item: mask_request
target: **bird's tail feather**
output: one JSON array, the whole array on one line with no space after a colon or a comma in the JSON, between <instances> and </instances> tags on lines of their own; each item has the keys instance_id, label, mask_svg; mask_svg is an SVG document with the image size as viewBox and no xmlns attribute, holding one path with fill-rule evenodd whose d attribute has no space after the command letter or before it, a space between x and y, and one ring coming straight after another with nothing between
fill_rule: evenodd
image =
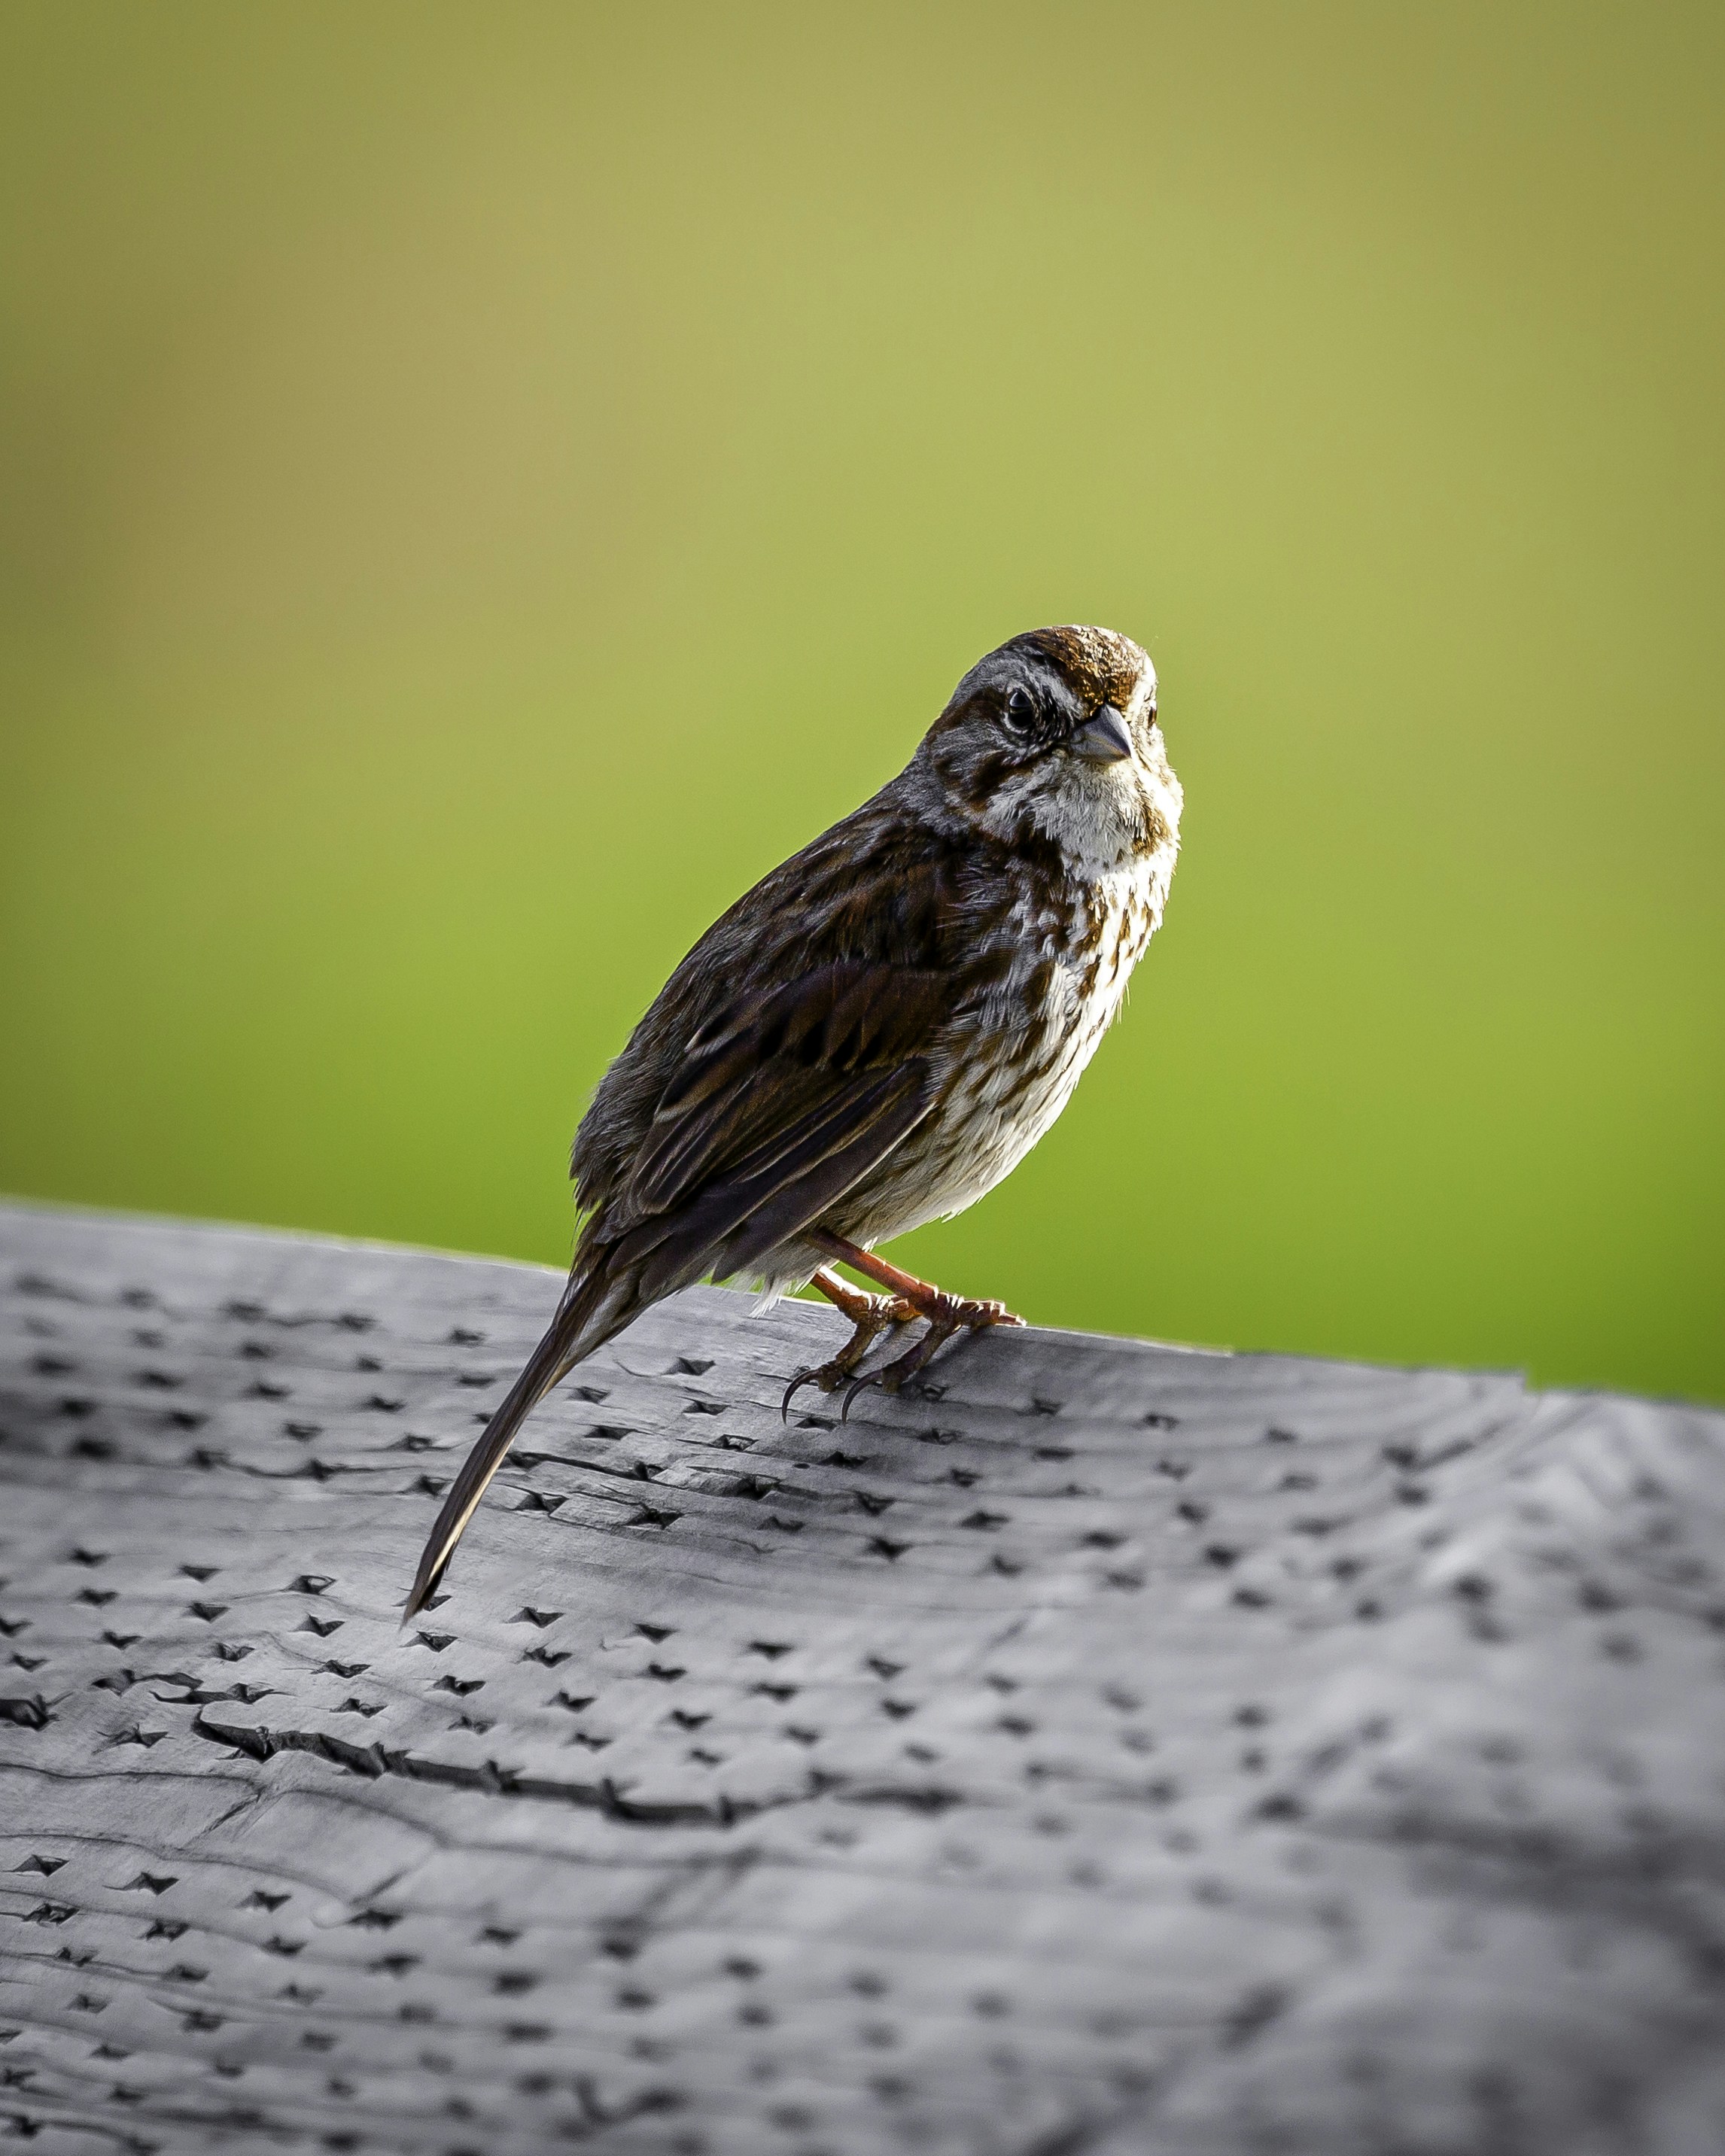
<instances>
[{"instance_id":1,"label":"bird's tail feather","mask_svg":"<svg viewBox=\"0 0 1725 2156\"><path fill-rule=\"evenodd\" d=\"M552 1322L469 1455L447 1494L423 1553L403 1614L403 1623L418 1614L434 1592L469 1521L528 1413L571 1369L616 1333L637 1312L638 1295L634 1268L621 1280L603 1266L582 1278L572 1279Z\"/></svg>"}]
</instances>

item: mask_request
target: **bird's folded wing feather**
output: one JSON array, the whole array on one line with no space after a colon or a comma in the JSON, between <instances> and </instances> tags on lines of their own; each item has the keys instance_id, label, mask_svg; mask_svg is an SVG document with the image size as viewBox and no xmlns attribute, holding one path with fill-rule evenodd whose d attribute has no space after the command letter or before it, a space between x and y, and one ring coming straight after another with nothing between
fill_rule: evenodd
<instances>
[{"instance_id":1,"label":"bird's folded wing feather","mask_svg":"<svg viewBox=\"0 0 1725 2156\"><path fill-rule=\"evenodd\" d=\"M905 1137L932 1108L935 1092L930 1050L953 1004L953 982L942 971L848 958L816 968L787 983L732 998L700 1027L660 1103L629 1173L594 1226L616 1259L643 1260L652 1280L685 1277L692 1262L722 1275L740 1270L815 1219Z\"/></svg>"}]
</instances>

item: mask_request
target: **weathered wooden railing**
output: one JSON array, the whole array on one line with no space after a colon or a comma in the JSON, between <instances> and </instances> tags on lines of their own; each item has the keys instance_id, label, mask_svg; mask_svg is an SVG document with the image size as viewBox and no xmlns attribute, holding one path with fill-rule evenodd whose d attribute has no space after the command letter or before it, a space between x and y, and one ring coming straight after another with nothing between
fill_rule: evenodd
<instances>
[{"instance_id":1,"label":"weathered wooden railing","mask_svg":"<svg viewBox=\"0 0 1725 2156\"><path fill-rule=\"evenodd\" d=\"M1725 1417L1614 1399L1529 1395L1514 1378L1392 1371L1040 1332L993 1335L949 1354L921 1399L863 1395L844 1427L817 1395L779 1419L785 1379L837 1339L837 1318L800 1304L752 1321L743 1296L697 1291L644 1318L538 1411L425 1619L403 1630L399 1609L439 1489L539 1330L558 1282L527 1267L256 1233L0 1210L0 2124L47 2148L535 2152L569 2143L675 2156L875 2152L1479 2156L1717 2151L1725 2134Z\"/></svg>"}]
</instances>

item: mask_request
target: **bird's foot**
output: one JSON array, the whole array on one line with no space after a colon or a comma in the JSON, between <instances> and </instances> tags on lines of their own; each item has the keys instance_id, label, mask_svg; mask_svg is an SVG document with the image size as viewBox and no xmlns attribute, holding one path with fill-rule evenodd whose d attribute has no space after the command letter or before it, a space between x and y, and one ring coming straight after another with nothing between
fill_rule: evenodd
<instances>
[{"instance_id":1,"label":"bird's foot","mask_svg":"<svg viewBox=\"0 0 1725 2156\"><path fill-rule=\"evenodd\" d=\"M916 1305L899 1295L873 1296L847 1288L839 1306L853 1322L853 1334L839 1353L823 1365L806 1367L796 1373L782 1400L782 1419L788 1420L789 1405L801 1388L813 1383L829 1394L850 1377L881 1332L895 1329L922 1314ZM824 1293L833 1294L826 1281L816 1281Z\"/></svg>"},{"instance_id":2,"label":"bird's foot","mask_svg":"<svg viewBox=\"0 0 1725 2156\"><path fill-rule=\"evenodd\" d=\"M1022 1327L1026 1322L999 1302L957 1297L937 1289L929 1289L926 1302L919 1300L915 1313L927 1321L927 1330L907 1352L877 1369L854 1379L846 1393L839 1419L846 1420L852 1404L860 1393L875 1385L895 1395L927 1365L939 1348L960 1330L974 1333L999 1326Z\"/></svg>"}]
</instances>

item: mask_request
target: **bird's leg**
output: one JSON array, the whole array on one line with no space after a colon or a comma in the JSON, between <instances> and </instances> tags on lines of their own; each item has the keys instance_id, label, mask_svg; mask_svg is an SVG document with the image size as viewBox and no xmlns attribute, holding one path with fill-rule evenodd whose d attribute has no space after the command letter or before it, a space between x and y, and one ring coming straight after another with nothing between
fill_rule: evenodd
<instances>
[{"instance_id":1,"label":"bird's leg","mask_svg":"<svg viewBox=\"0 0 1725 2156\"><path fill-rule=\"evenodd\" d=\"M874 1296L850 1286L829 1268L823 1266L814 1274L809 1284L819 1291L854 1324L853 1334L837 1354L823 1365L798 1371L786 1392L782 1404L782 1417L788 1419L788 1405L802 1385L813 1381L829 1392L850 1377L880 1332L900 1326L922 1313L918 1306L900 1294Z\"/></svg>"},{"instance_id":2,"label":"bird's leg","mask_svg":"<svg viewBox=\"0 0 1725 2156\"><path fill-rule=\"evenodd\" d=\"M997 1325L1021 1326L1025 1322L999 1302L957 1297L906 1272L873 1253L826 1231L817 1229L809 1232L809 1241L876 1281L927 1322L927 1330L909 1351L880 1369L855 1380L846 1394L845 1413L858 1391L875 1382L893 1394L925 1367L940 1347L958 1330L980 1331Z\"/></svg>"}]
</instances>

